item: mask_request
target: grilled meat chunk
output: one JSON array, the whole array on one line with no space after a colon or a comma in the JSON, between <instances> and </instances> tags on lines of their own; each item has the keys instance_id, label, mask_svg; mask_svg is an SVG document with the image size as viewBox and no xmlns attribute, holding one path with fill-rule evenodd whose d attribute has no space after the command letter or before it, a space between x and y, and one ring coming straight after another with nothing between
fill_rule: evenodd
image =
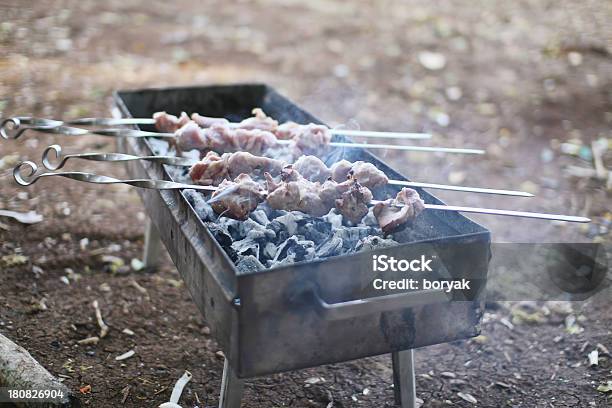
<instances>
[{"instance_id":1,"label":"grilled meat chunk","mask_svg":"<svg viewBox=\"0 0 612 408\"><path fill-rule=\"evenodd\" d=\"M275 183L268 172L266 176L269 196L267 202L270 208L289 211L300 211L311 215L317 217L323 216L329 212L330 208L320 197L320 184L311 182L298 175L297 173L288 173L294 178L289 181L282 181L279 183Z\"/></svg>"},{"instance_id":2,"label":"grilled meat chunk","mask_svg":"<svg viewBox=\"0 0 612 408\"><path fill-rule=\"evenodd\" d=\"M417 217L424 209L424 203L417 191L409 188L403 188L397 195L395 199L391 199L378 203L374 206L373 213L385 236L405 227Z\"/></svg>"},{"instance_id":3,"label":"grilled meat chunk","mask_svg":"<svg viewBox=\"0 0 612 408\"><path fill-rule=\"evenodd\" d=\"M371 163L362 161L357 161L352 163L346 160L342 160L331 166L331 176L333 180L340 183L352 177L363 186L372 189L387 184L389 180L384 173Z\"/></svg>"},{"instance_id":4,"label":"grilled meat chunk","mask_svg":"<svg viewBox=\"0 0 612 408\"><path fill-rule=\"evenodd\" d=\"M332 180L327 180L322 184L305 179L292 169L291 166L287 166L281 174L281 182L276 182L268 172L266 176L268 193L268 204L271 208L289 211L300 211L318 217L325 215L333 208L337 209L345 218L349 222L357 225L368 212L368 204L372 199L372 194L368 189L360 185L353 178L342 183L338 183Z\"/></svg>"},{"instance_id":5,"label":"grilled meat chunk","mask_svg":"<svg viewBox=\"0 0 612 408\"><path fill-rule=\"evenodd\" d=\"M245 119L239 123L239 128L246 129L258 129L260 130L274 133L279 125L277 121L266 115L264 111L260 108L256 108L252 110L253 117Z\"/></svg>"},{"instance_id":6,"label":"grilled meat chunk","mask_svg":"<svg viewBox=\"0 0 612 408\"><path fill-rule=\"evenodd\" d=\"M371 192L365 187L360 185L356 180L353 179L348 181L349 185L348 190L343 192L339 198L335 200L336 209L341 213L346 221L348 221L354 225L358 224L368 212L368 205L373 197Z\"/></svg>"},{"instance_id":7,"label":"grilled meat chunk","mask_svg":"<svg viewBox=\"0 0 612 408\"><path fill-rule=\"evenodd\" d=\"M233 181L225 180L219 185L219 189L213 193L212 197L209 202L215 213L221 215L239 220L246 220L251 212L262 202L266 199L266 193L260 184L252 180L250 176L246 174L241 174Z\"/></svg>"},{"instance_id":8,"label":"grilled meat chunk","mask_svg":"<svg viewBox=\"0 0 612 408\"><path fill-rule=\"evenodd\" d=\"M274 178L270 173L266 172L265 174L264 172L265 181L268 194L269 195L275 191L279 186L281 186L282 182L277 182Z\"/></svg>"},{"instance_id":9,"label":"grilled meat chunk","mask_svg":"<svg viewBox=\"0 0 612 408\"><path fill-rule=\"evenodd\" d=\"M338 183L330 179L321 185L320 194L322 200L328 205L330 209L336 207L336 200L340 199L344 193L348 191L354 183L354 180L349 179L341 183Z\"/></svg>"},{"instance_id":10,"label":"grilled meat chunk","mask_svg":"<svg viewBox=\"0 0 612 408\"><path fill-rule=\"evenodd\" d=\"M314 156L302 156L293 164L293 168L298 172L305 178L310 181L323 183L331 176L331 172L328 168L318 157Z\"/></svg>"},{"instance_id":11,"label":"grilled meat chunk","mask_svg":"<svg viewBox=\"0 0 612 408\"><path fill-rule=\"evenodd\" d=\"M339 182L343 182L348 179L349 173L352 169L353 163L343 159L344 160L339 161L335 163L331 166L331 177L334 181Z\"/></svg>"},{"instance_id":12,"label":"grilled meat chunk","mask_svg":"<svg viewBox=\"0 0 612 408\"><path fill-rule=\"evenodd\" d=\"M361 185L370 189L385 185L387 184L389 180L385 173L380 170L374 165L372 163L361 161L353 162L350 172L351 176Z\"/></svg>"},{"instance_id":13,"label":"grilled meat chunk","mask_svg":"<svg viewBox=\"0 0 612 408\"><path fill-rule=\"evenodd\" d=\"M180 117L177 118L176 116L169 114L164 111L154 113L153 117L155 121L155 125L157 129L161 132L173 133L188 122L189 122L189 116L184 112L181 113Z\"/></svg>"}]
</instances>

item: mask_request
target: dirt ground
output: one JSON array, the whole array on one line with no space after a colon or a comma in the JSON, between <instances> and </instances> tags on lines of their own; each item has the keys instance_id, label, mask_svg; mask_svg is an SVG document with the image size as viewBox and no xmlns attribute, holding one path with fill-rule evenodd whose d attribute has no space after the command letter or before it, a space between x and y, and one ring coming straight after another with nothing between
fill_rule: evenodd
<instances>
[{"instance_id":1,"label":"dirt ground","mask_svg":"<svg viewBox=\"0 0 612 408\"><path fill-rule=\"evenodd\" d=\"M592 141L612 136L612 2L602 0L493 2L481 1L303 1L291 0L146 2L142 1L4 1L0 1L0 116L27 115L60 118L109 115L109 95L114 89L194 84L260 81L270 84L327 123L381 130L424 130L434 133L433 145L485 147L488 155L479 157L387 153L382 155L414 180L528 190L538 195L532 200L452 193L436 193L448 203L584 215L594 219L590 226L487 216L472 217L491 229L495 242L610 242L612 218L610 194L603 180L566 176L569 164L592 168L588 147ZM159 272L139 270L146 216L135 191L123 186L100 187L63 180L44 180L26 189L17 187L10 176L11 167L25 158L39 162L43 148L55 141L69 151L113 151L113 142L101 137L72 138L31 133L16 141L0 141L0 209L39 212L45 221L28 227L0 217L0 332L28 349L44 366L78 394L84 406L154 406L168 400L174 383L186 369L194 374L181 399L182 407L217 405L223 359L167 255ZM418 393L425 406L604 407L612 401L600 386L612 380L612 308L606 293L580 303L490 303L478 338L419 349L416 353ZM243 407L377 407L393 405L390 357L383 356L248 380ZM77 342L98 333L92 301L97 299L110 332L94 346ZM86 164L87 170L122 177L122 166ZM581 157L561 153L564 141L583 147ZM587 354L599 350L598 366L590 367ZM135 356L122 362L114 358L133 348ZM85 163L73 163L71 170L84 169Z\"/></svg>"}]
</instances>

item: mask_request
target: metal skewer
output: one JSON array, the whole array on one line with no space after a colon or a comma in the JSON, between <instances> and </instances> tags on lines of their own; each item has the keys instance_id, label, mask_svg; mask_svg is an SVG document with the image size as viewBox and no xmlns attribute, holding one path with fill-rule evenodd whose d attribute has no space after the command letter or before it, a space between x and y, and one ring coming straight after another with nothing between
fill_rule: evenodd
<instances>
[{"instance_id":1,"label":"metal skewer","mask_svg":"<svg viewBox=\"0 0 612 408\"><path fill-rule=\"evenodd\" d=\"M448 205L428 204L424 204L426 209L463 212L483 214L493 215L508 216L537 219L551 220L572 222L583 223L587 223L591 222L590 218L575 216L542 213L521 211L484 208L476 207L469 207ZM384 203L384 201L377 200L373 200L369 202L374 205L380 203ZM397 207L401 207L401 205L397 205Z\"/></svg>"},{"instance_id":2,"label":"metal skewer","mask_svg":"<svg viewBox=\"0 0 612 408\"><path fill-rule=\"evenodd\" d=\"M138 160L156 162L163 164L188 167L192 166L198 161L193 159L174 156L137 156L121 153L85 153L63 154L61 146L55 144L47 147L44 151L42 157L42 162L45 168L49 170L58 170L64 166L69 159L80 159L92 161L107 162L117 162L134 161ZM49 157L52 151L55 156L54 160Z\"/></svg>"},{"instance_id":3,"label":"metal skewer","mask_svg":"<svg viewBox=\"0 0 612 408\"><path fill-rule=\"evenodd\" d=\"M175 139L174 133L166 133L150 132L126 128L107 129L91 130L61 125L63 122L53 120L36 118L20 117L18 118L12 118L4 120L0 126L0 135L5 139L18 139L26 130L33 130L38 132L71 136L81 136L89 134L93 134L112 137L151 137Z\"/></svg>"},{"instance_id":4,"label":"metal skewer","mask_svg":"<svg viewBox=\"0 0 612 408\"><path fill-rule=\"evenodd\" d=\"M399 145L379 144L359 143L337 142L331 142L328 146L337 147L357 148L376 149L396 150L409 151L433 152L468 154L476 154L480 155L485 154L485 150L479 149L453 148L438 147L416 146ZM291 144L292 140L277 140L278 144L286 145Z\"/></svg>"},{"instance_id":5,"label":"metal skewer","mask_svg":"<svg viewBox=\"0 0 612 408\"><path fill-rule=\"evenodd\" d=\"M139 160L157 162L163 164L190 167L197 163L197 160L187 158L172 156L137 156L120 153L95 153L63 154L61 146L57 145L50 145L44 151L42 157L42 162L45 168L49 170L58 170L64 166L69 159L75 158L94 161L113 162L119 162ZM527 197L533 197L533 194L526 192L510 190L481 188L475 187L458 186L397 180L389 180L388 183L394 185L435 189L475 193ZM52 152L55 156L54 160L49 156Z\"/></svg>"},{"instance_id":6,"label":"metal skewer","mask_svg":"<svg viewBox=\"0 0 612 408\"><path fill-rule=\"evenodd\" d=\"M330 132L335 135L376 138L399 139L431 139L431 134L419 132L396 132L374 131L369 131L334 128L330 128ZM65 122L73 125L96 126L109 126L132 125L155 125L155 119L149 118L82 118ZM235 128L240 126L240 123L230 122L229 125Z\"/></svg>"},{"instance_id":7,"label":"metal skewer","mask_svg":"<svg viewBox=\"0 0 612 408\"><path fill-rule=\"evenodd\" d=\"M0 126L0 136L5 139L17 139L26 131L30 129L43 132L76 135L75 132L81 134L85 134L88 132L81 129L63 126L63 122L54 120L29 117L14 117L3 120Z\"/></svg>"},{"instance_id":8,"label":"metal skewer","mask_svg":"<svg viewBox=\"0 0 612 408\"><path fill-rule=\"evenodd\" d=\"M387 184L411 187L429 188L432 189L465 192L487 194L501 195L523 197L534 197L534 195L530 193L521 191L498 189L483 188L475 187L459 186L439 184L408 181L396 180L389 180Z\"/></svg>"},{"instance_id":9,"label":"metal skewer","mask_svg":"<svg viewBox=\"0 0 612 408\"><path fill-rule=\"evenodd\" d=\"M38 169L37 165L30 161L25 161L16 166L13 171L13 175L17 183L23 186L31 185L41 178L46 177L59 176L89 183L104 184L126 184L141 188L167 190L168 189L188 189L212 191L216 191L218 187L186 184L163 180L137 179L123 180L91 173L75 172L44 173L34 176ZM582 223L587 223L591 221L589 218L572 216L519 211L470 207L440 205L434 204L425 204L426 209L475 213L485 214L549 220L555 220ZM29 173L24 177L21 173L24 167L29 167ZM369 204L373 205L384 202L379 200L372 200Z\"/></svg>"},{"instance_id":10,"label":"metal skewer","mask_svg":"<svg viewBox=\"0 0 612 408\"><path fill-rule=\"evenodd\" d=\"M156 121L152 118L82 118L67 121L65 122L72 125L95 126L110 126L133 125L155 125Z\"/></svg>"},{"instance_id":11,"label":"metal skewer","mask_svg":"<svg viewBox=\"0 0 612 408\"><path fill-rule=\"evenodd\" d=\"M123 128L109 129L90 130L73 127L62 126L50 127L50 125L36 126L33 125L25 128L20 128L19 124L24 122L12 118L4 121L0 130L1 136L7 139L14 138L18 138L25 130L32 129L40 132L73 136L81 136L89 133L97 135L116 137L144 137L167 138L171 139L175 138L175 133L166 133L150 132L133 129L121 129ZM434 152L464 154L484 154L485 150L477 149L451 148L398 145L358 143L336 142L331 142L328 146L335 147L358 148L379 149L409 151ZM277 144L285 145L292 143L292 140L277 140ZM4 126L10 123L16 124L17 127L7 131ZM46 119L35 119L35 121L43 121Z\"/></svg>"},{"instance_id":12,"label":"metal skewer","mask_svg":"<svg viewBox=\"0 0 612 408\"><path fill-rule=\"evenodd\" d=\"M89 131L64 125L64 124L88 126L111 126L134 125L155 125L155 119L149 118L125 118L121 119L109 118L83 118L64 122L50 119L27 117L16 117L3 120L0 131L1 136L6 139L17 139L25 131L29 129L50 133L73 135L79 135L89 133L102 134L107 136L132 137L175 137L170 133L166 133L142 132L132 129L125 129L132 131L125 133L120 132L124 129L110 129L103 131ZM336 135L375 138L400 139L430 139L431 135L427 133L411 132L393 132L367 131L344 129L330 129L331 134ZM238 123L230 123L230 126L235 128L241 125Z\"/></svg>"},{"instance_id":13,"label":"metal skewer","mask_svg":"<svg viewBox=\"0 0 612 408\"><path fill-rule=\"evenodd\" d=\"M431 139L432 135L427 133L413 132L397 132L375 131L368 131L345 129L340 129L330 128L331 135L340 135L354 137L382 138L391 139Z\"/></svg>"},{"instance_id":14,"label":"metal skewer","mask_svg":"<svg viewBox=\"0 0 612 408\"><path fill-rule=\"evenodd\" d=\"M125 184L141 188L150 189L166 190L171 189L188 189L212 191L217 191L216 187L210 186L194 185L162 180L140 179L133 179L123 180L97 174L82 172L70 172L42 173L35 176L38 167L34 162L28 161L24 161L14 168L13 175L17 183L23 186L28 186L33 184L41 178L56 176L63 177L89 183L102 184ZM25 167L29 168L29 173L24 176L22 172Z\"/></svg>"}]
</instances>

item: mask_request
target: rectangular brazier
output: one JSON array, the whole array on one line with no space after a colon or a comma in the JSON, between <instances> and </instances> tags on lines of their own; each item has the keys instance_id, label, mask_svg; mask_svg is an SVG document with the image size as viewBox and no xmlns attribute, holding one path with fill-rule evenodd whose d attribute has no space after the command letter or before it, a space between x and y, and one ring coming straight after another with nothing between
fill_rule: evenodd
<instances>
[{"instance_id":1,"label":"rectangular brazier","mask_svg":"<svg viewBox=\"0 0 612 408\"><path fill-rule=\"evenodd\" d=\"M139 190L144 205L194 300L239 377L243 378L365 357L465 338L477 335L483 309L476 290L467 300L456 296L452 302L438 293L385 291L372 290L372 281L381 275L372 268L372 252L362 252L246 273L240 273L180 191ZM221 116L236 121L248 117L255 106L281 122L291 120L301 123L321 122L267 86L258 84L119 91L115 96L116 109L125 117L151 117L154 112L164 110L170 113L195 112L210 116ZM486 279L489 257L490 234L486 229L458 213L427 210L420 215L411 232L396 234L400 245L374 252L404 259L415 259L426 253L438 254L446 276L456 278L468 276L478 280ZM172 179L163 165L145 162L129 162L127 169L130 177ZM342 152L342 158L372 162L392 179L407 179L364 149L347 149ZM154 155L149 140L133 138L118 141L120 151L137 155ZM443 204L440 200L422 189L417 189L426 203ZM399 188L388 185L380 198L393 197ZM407 275L397 272L396 277Z\"/></svg>"}]
</instances>

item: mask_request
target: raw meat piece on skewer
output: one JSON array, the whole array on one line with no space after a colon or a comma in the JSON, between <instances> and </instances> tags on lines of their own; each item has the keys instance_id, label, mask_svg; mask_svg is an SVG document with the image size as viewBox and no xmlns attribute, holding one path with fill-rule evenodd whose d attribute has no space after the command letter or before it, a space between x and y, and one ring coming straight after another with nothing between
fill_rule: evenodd
<instances>
[{"instance_id":1,"label":"raw meat piece on skewer","mask_svg":"<svg viewBox=\"0 0 612 408\"><path fill-rule=\"evenodd\" d=\"M189 116L183 111L179 117L174 116L163 111L154 113L153 117L155 121L155 125L158 130L162 132L174 132L189 122L190 120Z\"/></svg>"},{"instance_id":2,"label":"raw meat piece on skewer","mask_svg":"<svg viewBox=\"0 0 612 408\"><path fill-rule=\"evenodd\" d=\"M252 111L253 117L245 119L239 123L236 127L244 129L257 129L270 132L274 134L279 126L279 122L266 115L264 111L260 108L254 108Z\"/></svg>"}]
</instances>

